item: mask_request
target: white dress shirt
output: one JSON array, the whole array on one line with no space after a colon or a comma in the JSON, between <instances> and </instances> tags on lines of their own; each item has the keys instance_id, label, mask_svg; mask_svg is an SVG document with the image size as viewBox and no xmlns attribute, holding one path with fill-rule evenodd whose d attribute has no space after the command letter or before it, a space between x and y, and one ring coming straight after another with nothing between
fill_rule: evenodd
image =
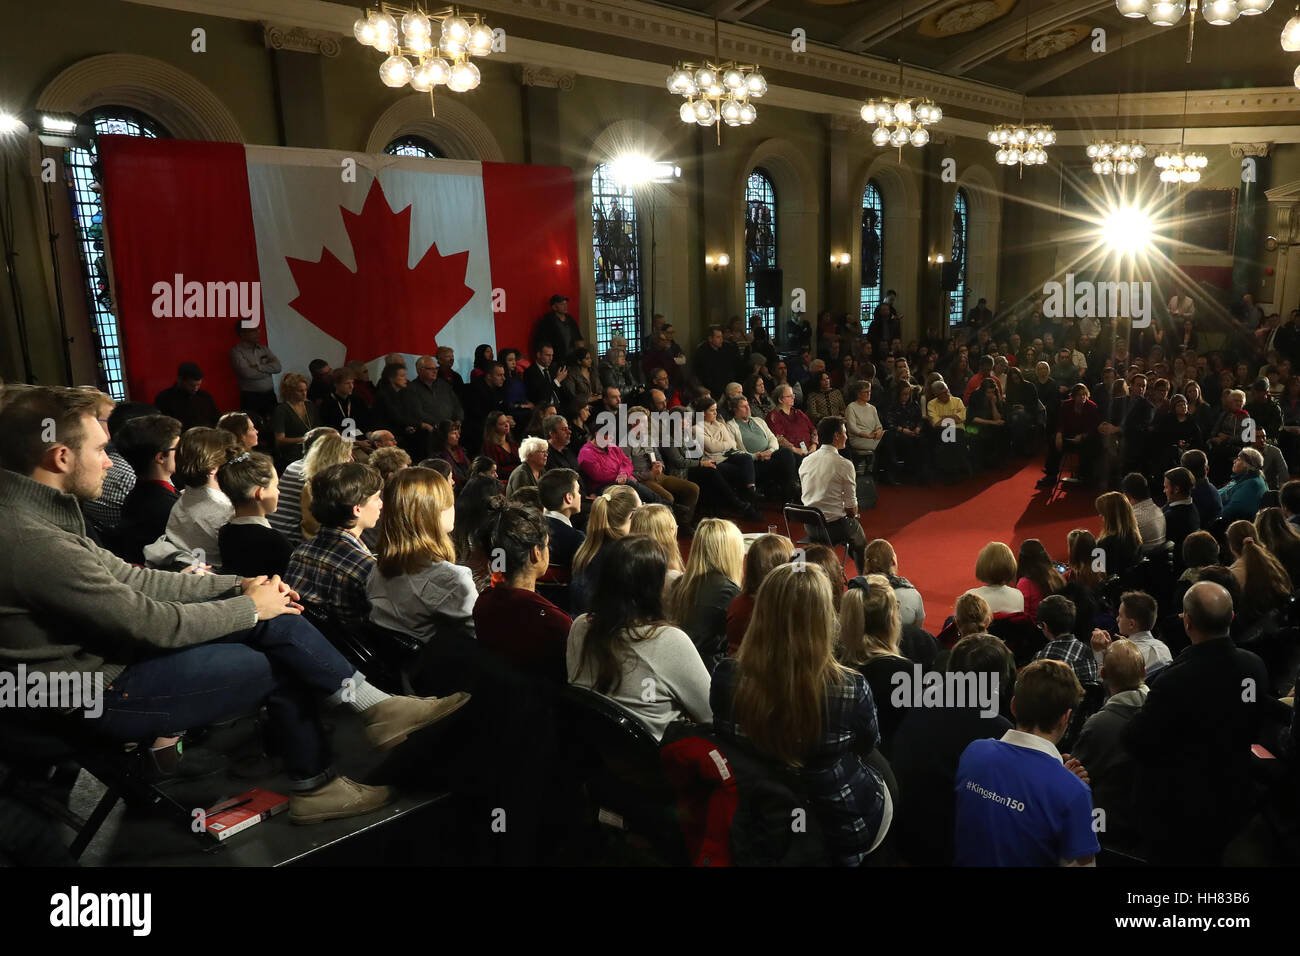
<instances>
[{"instance_id":1,"label":"white dress shirt","mask_svg":"<svg viewBox=\"0 0 1300 956\"><path fill-rule=\"evenodd\" d=\"M799 468L799 475L802 488L802 502L805 506L819 508L829 523L844 517L850 509L857 509L856 475L853 463L839 454L838 450L831 445L825 443L804 458Z\"/></svg>"}]
</instances>

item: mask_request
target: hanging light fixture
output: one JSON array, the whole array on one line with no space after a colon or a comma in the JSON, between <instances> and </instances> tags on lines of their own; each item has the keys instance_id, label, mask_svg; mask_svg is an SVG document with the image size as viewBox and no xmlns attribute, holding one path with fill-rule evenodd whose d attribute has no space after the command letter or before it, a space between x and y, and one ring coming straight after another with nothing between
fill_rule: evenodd
<instances>
[{"instance_id":1,"label":"hanging light fixture","mask_svg":"<svg viewBox=\"0 0 1300 956\"><path fill-rule=\"evenodd\" d=\"M1025 98L1022 94L1022 115L1020 124L999 124L993 127L987 135L988 142L998 147L995 153L995 159L998 164L1006 166L1017 166L1022 176L1024 166L1044 165L1047 161L1046 147L1053 145L1056 141L1056 135L1052 126L1045 124L1026 124L1024 119ZM1025 18L1025 58L1028 62L1029 19Z\"/></svg>"},{"instance_id":2,"label":"hanging light fixture","mask_svg":"<svg viewBox=\"0 0 1300 956\"><path fill-rule=\"evenodd\" d=\"M434 90L439 85L453 92L466 92L477 88L481 79L479 70L470 58L487 56L492 52L494 33L479 14L462 15L458 6L427 13L419 7L407 8L384 2L375 10L368 9L354 24L354 37L362 44L388 55L380 67L380 79L386 86L397 89L409 85L418 92L429 93L432 111Z\"/></svg>"},{"instance_id":3,"label":"hanging light fixture","mask_svg":"<svg viewBox=\"0 0 1300 956\"><path fill-rule=\"evenodd\" d=\"M669 92L686 98L679 108L679 117L683 123L717 127L717 142L720 146L720 127L724 123L729 126L749 126L756 120L757 110L750 100L761 98L768 91L767 81L756 65L738 63L733 61L721 62L720 49L719 22L715 17L715 53L713 61L700 64L679 62L666 79Z\"/></svg>"},{"instance_id":4,"label":"hanging light fixture","mask_svg":"<svg viewBox=\"0 0 1300 956\"><path fill-rule=\"evenodd\" d=\"M1147 156L1147 148L1138 140L1122 136L1119 129L1120 119L1121 93L1117 90L1116 96L1115 127L1115 134L1113 138L1098 138L1089 143L1086 149L1086 154L1092 161L1092 171L1099 176L1119 175L1124 176L1135 174L1139 168L1139 161ZM1116 50L1122 49L1122 39Z\"/></svg>"},{"instance_id":5,"label":"hanging light fixture","mask_svg":"<svg viewBox=\"0 0 1300 956\"><path fill-rule=\"evenodd\" d=\"M872 143L878 147L893 146L901 151L903 146L923 147L929 143L931 138L929 127L938 123L944 117L941 108L929 98L906 98L904 93L903 64L900 57L898 61L899 72L898 83L898 99L887 97L869 98L860 109L861 119L867 124L877 124L871 135ZM900 2L900 32L904 25L905 10Z\"/></svg>"},{"instance_id":6,"label":"hanging light fixture","mask_svg":"<svg viewBox=\"0 0 1300 956\"><path fill-rule=\"evenodd\" d=\"M1206 22L1215 26L1222 26L1231 24L1240 18L1262 14L1271 8L1274 0L1116 0L1116 11L1127 17L1145 17L1154 25L1164 27L1175 25L1190 8L1188 49L1186 61L1191 62L1196 14L1199 8Z\"/></svg>"},{"instance_id":7,"label":"hanging light fixture","mask_svg":"<svg viewBox=\"0 0 1300 956\"><path fill-rule=\"evenodd\" d=\"M1293 16L1287 21L1282 30L1280 39L1282 50L1289 52L1300 52L1300 3L1297 3Z\"/></svg>"},{"instance_id":8,"label":"hanging light fixture","mask_svg":"<svg viewBox=\"0 0 1300 956\"><path fill-rule=\"evenodd\" d=\"M1183 114L1183 125L1180 135L1180 145L1175 149L1161 150L1153 159L1154 166L1160 170L1160 181L1167 184L1190 184L1200 181L1201 173L1208 165L1208 158L1202 153L1185 150L1186 114L1189 93L1185 91Z\"/></svg>"},{"instance_id":9,"label":"hanging light fixture","mask_svg":"<svg viewBox=\"0 0 1300 956\"><path fill-rule=\"evenodd\" d=\"M1152 4L1151 0L1116 0L1116 6L1119 13L1126 17L1134 18L1147 16L1151 13Z\"/></svg>"}]
</instances>

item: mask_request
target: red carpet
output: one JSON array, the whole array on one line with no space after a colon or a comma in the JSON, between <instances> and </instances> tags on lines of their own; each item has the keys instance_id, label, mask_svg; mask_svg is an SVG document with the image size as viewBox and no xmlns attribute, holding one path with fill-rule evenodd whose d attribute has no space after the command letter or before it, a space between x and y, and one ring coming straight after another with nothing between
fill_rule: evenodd
<instances>
[{"instance_id":1,"label":"red carpet","mask_svg":"<svg viewBox=\"0 0 1300 956\"><path fill-rule=\"evenodd\" d=\"M1028 538L1039 538L1057 561L1066 560L1066 535L1079 526L1097 533L1101 523L1093 507L1096 491L1068 484L1060 494L1034 488L1042 473L1042 461L1035 459L1003 472L989 471L957 486L902 487L880 486L878 506L861 516L868 540L882 536L891 542L898 556L900 573L917 587L925 599L927 630L935 631L950 613L957 596L978 584L974 577L974 564L979 551L989 541L1005 541L1014 551ZM785 533L784 519L773 508L764 509L766 523L741 522L742 531L765 531L767 524L776 524L779 533Z\"/></svg>"}]
</instances>

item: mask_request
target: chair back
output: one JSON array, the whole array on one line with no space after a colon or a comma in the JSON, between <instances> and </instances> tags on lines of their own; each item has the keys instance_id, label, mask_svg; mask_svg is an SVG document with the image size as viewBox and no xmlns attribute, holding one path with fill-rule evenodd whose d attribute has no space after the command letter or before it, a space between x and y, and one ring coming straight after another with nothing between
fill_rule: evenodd
<instances>
[{"instance_id":1,"label":"chair back","mask_svg":"<svg viewBox=\"0 0 1300 956\"><path fill-rule=\"evenodd\" d=\"M798 545L816 544L831 545L830 535L825 515L819 508L795 504L786 504L783 509L788 537ZM791 524L802 524L806 535L796 538L791 529Z\"/></svg>"}]
</instances>

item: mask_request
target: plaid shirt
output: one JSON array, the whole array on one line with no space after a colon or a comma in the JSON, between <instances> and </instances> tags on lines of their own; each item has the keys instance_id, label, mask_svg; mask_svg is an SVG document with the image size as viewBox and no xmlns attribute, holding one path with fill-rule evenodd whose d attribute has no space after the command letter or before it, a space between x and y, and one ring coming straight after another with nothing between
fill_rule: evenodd
<instances>
[{"instance_id":1,"label":"plaid shirt","mask_svg":"<svg viewBox=\"0 0 1300 956\"><path fill-rule=\"evenodd\" d=\"M105 473L102 492L99 498L84 501L81 506L87 518L101 531L112 531L117 529L122 520L121 512L124 502L136 483L136 473L111 444L106 450L114 466Z\"/></svg>"},{"instance_id":2,"label":"plaid shirt","mask_svg":"<svg viewBox=\"0 0 1300 956\"><path fill-rule=\"evenodd\" d=\"M324 527L311 539L302 544L293 552L284 579L289 586L299 593L303 601L329 606L336 610L344 622L361 623L369 618L370 606L366 591L367 580L377 560L355 536L340 528Z\"/></svg>"},{"instance_id":3,"label":"plaid shirt","mask_svg":"<svg viewBox=\"0 0 1300 956\"><path fill-rule=\"evenodd\" d=\"M1050 642L1035 655L1034 660L1046 659L1062 661L1070 665L1081 683L1097 683L1099 679L1098 668L1091 648L1072 636Z\"/></svg>"}]
</instances>

